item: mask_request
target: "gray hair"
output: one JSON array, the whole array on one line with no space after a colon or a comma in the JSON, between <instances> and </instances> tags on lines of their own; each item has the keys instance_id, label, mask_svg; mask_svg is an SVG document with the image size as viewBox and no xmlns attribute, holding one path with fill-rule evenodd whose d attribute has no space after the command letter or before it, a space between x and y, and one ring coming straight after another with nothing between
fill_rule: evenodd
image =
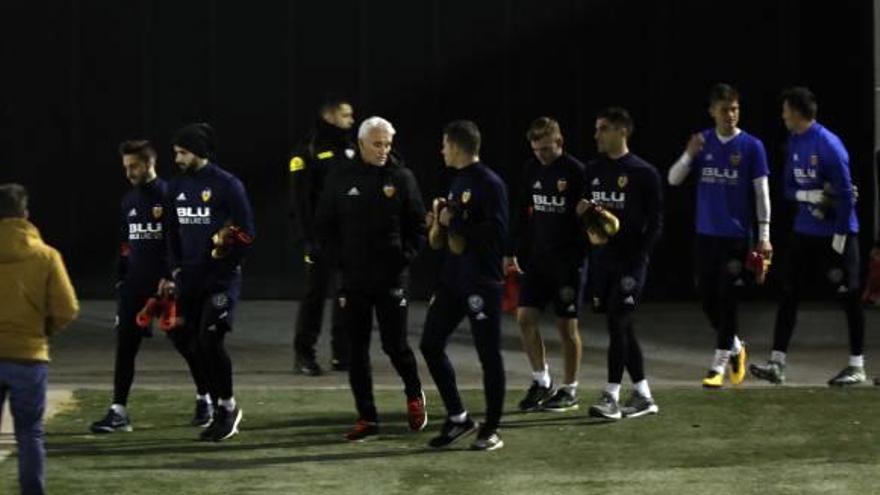
<instances>
[{"instance_id":1,"label":"gray hair","mask_svg":"<svg viewBox=\"0 0 880 495\"><path fill-rule=\"evenodd\" d=\"M27 218L28 197L27 190L19 184L13 183L0 184L0 218Z\"/></svg>"},{"instance_id":2,"label":"gray hair","mask_svg":"<svg viewBox=\"0 0 880 495\"><path fill-rule=\"evenodd\" d=\"M379 129L387 132L392 136L394 136L396 132L394 128L390 122L383 118L378 116L372 116L363 121L360 126L358 132L358 139L365 139L373 129Z\"/></svg>"}]
</instances>

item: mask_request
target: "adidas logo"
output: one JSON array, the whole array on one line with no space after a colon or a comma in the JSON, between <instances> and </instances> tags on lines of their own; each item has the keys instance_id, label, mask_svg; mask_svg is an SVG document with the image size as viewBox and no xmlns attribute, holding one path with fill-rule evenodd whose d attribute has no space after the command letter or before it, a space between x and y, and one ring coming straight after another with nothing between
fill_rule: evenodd
<instances>
[{"instance_id":1,"label":"adidas logo","mask_svg":"<svg viewBox=\"0 0 880 495\"><path fill-rule=\"evenodd\" d=\"M354 187L353 187L347 192L347 196L358 196L361 194L360 193L356 186Z\"/></svg>"},{"instance_id":2,"label":"adidas logo","mask_svg":"<svg viewBox=\"0 0 880 495\"><path fill-rule=\"evenodd\" d=\"M137 215L136 209L134 208L132 208L128 213L128 217L133 217Z\"/></svg>"},{"instance_id":3,"label":"adidas logo","mask_svg":"<svg viewBox=\"0 0 880 495\"><path fill-rule=\"evenodd\" d=\"M187 199L185 193L181 192L176 198L177 201L186 201Z\"/></svg>"},{"instance_id":4,"label":"adidas logo","mask_svg":"<svg viewBox=\"0 0 880 495\"><path fill-rule=\"evenodd\" d=\"M353 159L355 155L355 150L350 148L346 149L345 149L344 153L348 159Z\"/></svg>"},{"instance_id":5,"label":"adidas logo","mask_svg":"<svg viewBox=\"0 0 880 495\"><path fill-rule=\"evenodd\" d=\"M482 321L487 319L488 318L486 314L484 312L480 312L476 315L475 319L478 321Z\"/></svg>"},{"instance_id":6,"label":"adidas logo","mask_svg":"<svg viewBox=\"0 0 880 495\"><path fill-rule=\"evenodd\" d=\"M399 306L402 307L406 307L407 305L407 301L404 297L404 299L401 299Z\"/></svg>"},{"instance_id":7,"label":"adidas logo","mask_svg":"<svg viewBox=\"0 0 880 495\"><path fill-rule=\"evenodd\" d=\"M576 308L574 304L572 304L568 306L567 309L568 312L572 312L576 311Z\"/></svg>"},{"instance_id":8,"label":"adidas logo","mask_svg":"<svg viewBox=\"0 0 880 495\"><path fill-rule=\"evenodd\" d=\"M591 183L591 185L596 186L600 185L600 181L599 178L594 178Z\"/></svg>"},{"instance_id":9,"label":"adidas logo","mask_svg":"<svg viewBox=\"0 0 880 495\"><path fill-rule=\"evenodd\" d=\"M631 295L625 298L623 302L624 304L633 305L635 304L634 297Z\"/></svg>"},{"instance_id":10,"label":"adidas logo","mask_svg":"<svg viewBox=\"0 0 880 495\"><path fill-rule=\"evenodd\" d=\"M536 181L533 185L533 188L536 189L542 189L542 185L540 181Z\"/></svg>"},{"instance_id":11,"label":"adidas logo","mask_svg":"<svg viewBox=\"0 0 880 495\"><path fill-rule=\"evenodd\" d=\"M843 294L848 292L848 290L846 286L844 285L840 285L837 290L838 295L839 294Z\"/></svg>"}]
</instances>

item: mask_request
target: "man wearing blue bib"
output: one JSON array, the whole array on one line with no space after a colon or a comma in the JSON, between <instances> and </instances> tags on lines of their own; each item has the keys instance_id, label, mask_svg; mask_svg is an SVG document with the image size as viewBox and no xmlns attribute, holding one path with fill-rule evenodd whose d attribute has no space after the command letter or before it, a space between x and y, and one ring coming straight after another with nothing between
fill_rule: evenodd
<instances>
[{"instance_id":1,"label":"man wearing blue bib","mask_svg":"<svg viewBox=\"0 0 880 495\"><path fill-rule=\"evenodd\" d=\"M715 356L702 385L707 388L719 388L723 385L726 367L730 365L730 382L736 386L745 379L746 348L738 336L737 309L740 289L745 283L744 263L752 244L753 220L757 216L757 243L754 249L768 260L773 250L770 241L770 203L768 181L769 174L765 149L760 140L737 127L740 112L739 95L735 88L723 83L714 86L710 92L709 111L716 125L692 136L683 155L669 170L668 178L670 185L682 185L693 170L696 177L697 201L696 210L698 287L702 300L702 308L717 336Z\"/></svg>"},{"instance_id":2,"label":"man wearing blue bib","mask_svg":"<svg viewBox=\"0 0 880 495\"><path fill-rule=\"evenodd\" d=\"M788 141L785 174L785 195L788 200L797 202L798 208L782 274L782 291L777 314L772 352L767 365L750 365L750 371L755 377L781 385L785 379L786 354L796 321L800 290L812 281L809 277L816 277L824 290L833 294L842 304L846 314L849 332L850 355L848 365L828 382L832 387L854 385L865 381L863 350L864 346L865 318L859 299L859 249L857 239L859 225L855 210L855 195L850 173L848 153L838 137L816 121L817 103L814 94L807 88L799 87L784 91L782 118L791 134Z\"/></svg>"}]
</instances>

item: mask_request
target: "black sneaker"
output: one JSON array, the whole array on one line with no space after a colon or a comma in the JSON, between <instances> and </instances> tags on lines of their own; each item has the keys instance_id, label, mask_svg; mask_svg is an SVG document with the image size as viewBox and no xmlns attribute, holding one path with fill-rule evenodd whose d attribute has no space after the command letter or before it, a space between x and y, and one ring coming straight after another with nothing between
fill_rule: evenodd
<instances>
[{"instance_id":1,"label":"black sneaker","mask_svg":"<svg viewBox=\"0 0 880 495\"><path fill-rule=\"evenodd\" d=\"M558 412L562 412L576 410L580 407L576 396L564 388L561 388L556 391L554 395L543 403L543 409L547 411Z\"/></svg>"},{"instance_id":2,"label":"black sneaker","mask_svg":"<svg viewBox=\"0 0 880 495\"><path fill-rule=\"evenodd\" d=\"M475 441L471 445L471 450L489 451L498 449L503 447L504 443L501 439L496 429L481 428Z\"/></svg>"},{"instance_id":3,"label":"black sneaker","mask_svg":"<svg viewBox=\"0 0 880 495\"><path fill-rule=\"evenodd\" d=\"M461 423L457 423L447 419L444 424L439 435L433 438L429 442L429 446L436 448L441 448L451 444L460 438L476 430L479 425L468 416L465 421Z\"/></svg>"},{"instance_id":4,"label":"black sneaker","mask_svg":"<svg viewBox=\"0 0 880 495\"><path fill-rule=\"evenodd\" d=\"M210 440L217 442L230 438L239 433L238 426L242 419L243 413L241 409L236 407L231 411L224 407L220 406L211 427L212 432Z\"/></svg>"},{"instance_id":5,"label":"black sneaker","mask_svg":"<svg viewBox=\"0 0 880 495\"><path fill-rule=\"evenodd\" d=\"M533 381L524 398L520 401L519 406L520 411L528 412L540 410L544 402L553 396L553 388L552 381L549 387L542 387L538 382Z\"/></svg>"},{"instance_id":6,"label":"black sneaker","mask_svg":"<svg viewBox=\"0 0 880 495\"><path fill-rule=\"evenodd\" d=\"M196 400L194 415L190 425L199 427L206 428L212 423L214 408L210 401L202 400Z\"/></svg>"},{"instance_id":7,"label":"black sneaker","mask_svg":"<svg viewBox=\"0 0 880 495\"><path fill-rule=\"evenodd\" d=\"M633 391L621 409L621 414L626 418L633 418L658 413L659 409L653 398L649 398L637 392Z\"/></svg>"},{"instance_id":8,"label":"black sneaker","mask_svg":"<svg viewBox=\"0 0 880 495\"><path fill-rule=\"evenodd\" d=\"M617 420L622 418L622 414L618 402L609 392L603 392L598 401L589 408L589 417Z\"/></svg>"},{"instance_id":9,"label":"black sneaker","mask_svg":"<svg viewBox=\"0 0 880 495\"><path fill-rule=\"evenodd\" d=\"M104 418L91 424L90 428L90 432L99 434L104 433L110 433L120 431L129 432L133 431L130 421L127 414L122 414L116 413L111 407L108 411Z\"/></svg>"},{"instance_id":10,"label":"black sneaker","mask_svg":"<svg viewBox=\"0 0 880 495\"><path fill-rule=\"evenodd\" d=\"M848 366L828 381L828 385L841 387L855 385L859 384L867 380L867 376L863 367Z\"/></svg>"},{"instance_id":11,"label":"black sneaker","mask_svg":"<svg viewBox=\"0 0 880 495\"><path fill-rule=\"evenodd\" d=\"M875 377L874 380L874 385L876 386L880 386L880 377Z\"/></svg>"},{"instance_id":12,"label":"black sneaker","mask_svg":"<svg viewBox=\"0 0 880 495\"><path fill-rule=\"evenodd\" d=\"M332 358L330 365L332 370L339 372L346 372L349 370L349 366L347 362L343 360L336 358Z\"/></svg>"},{"instance_id":13,"label":"black sneaker","mask_svg":"<svg viewBox=\"0 0 880 495\"><path fill-rule=\"evenodd\" d=\"M323 370L314 358L310 359L301 357L296 357L294 365L294 373L302 375L316 377L324 374Z\"/></svg>"},{"instance_id":14,"label":"black sneaker","mask_svg":"<svg viewBox=\"0 0 880 495\"><path fill-rule=\"evenodd\" d=\"M749 366L749 370L754 377L768 381L774 384L780 385L785 382L785 364L770 360L764 365L759 365L753 364Z\"/></svg>"}]
</instances>

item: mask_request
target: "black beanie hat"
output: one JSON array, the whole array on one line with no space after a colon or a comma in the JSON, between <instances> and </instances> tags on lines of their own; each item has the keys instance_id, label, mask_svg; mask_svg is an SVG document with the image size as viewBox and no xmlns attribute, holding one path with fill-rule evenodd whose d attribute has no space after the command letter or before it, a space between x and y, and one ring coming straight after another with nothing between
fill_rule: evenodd
<instances>
[{"instance_id":1,"label":"black beanie hat","mask_svg":"<svg viewBox=\"0 0 880 495\"><path fill-rule=\"evenodd\" d=\"M211 158L215 150L215 137L213 128L208 123L194 123L185 126L178 130L174 135L172 139L172 145L176 145L189 151L195 155L202 158Z\"/></svg>"}]
</instances>

